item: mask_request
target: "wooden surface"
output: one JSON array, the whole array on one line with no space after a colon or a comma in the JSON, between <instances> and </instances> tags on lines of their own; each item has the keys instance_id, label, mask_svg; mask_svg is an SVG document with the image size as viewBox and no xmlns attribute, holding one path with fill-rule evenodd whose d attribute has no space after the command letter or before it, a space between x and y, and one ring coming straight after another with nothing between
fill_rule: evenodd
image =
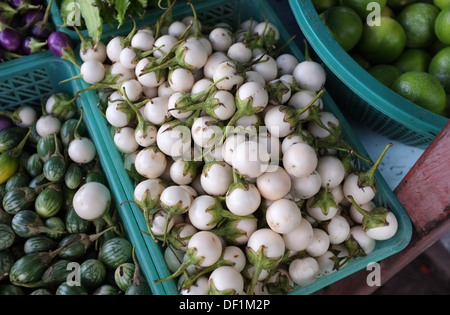
<instances>
[{"instance_id":1,"label":"wooden surface","mask_svg":"<svg viewBox=\"0 0 450 315\"><path fill-rule=\"evenodd\" d=\"M418 256L430 247L450 230L450 121L424 152L396 188L394 192L410 217L413 227L413 231L411 240L407 247L402 251L381 261L381 286ZM369 271L363 269L321 290L318 294L355 294L366 295L375 292L378 287L367 285L366 281Z\"/></svg>"}]
</instances>

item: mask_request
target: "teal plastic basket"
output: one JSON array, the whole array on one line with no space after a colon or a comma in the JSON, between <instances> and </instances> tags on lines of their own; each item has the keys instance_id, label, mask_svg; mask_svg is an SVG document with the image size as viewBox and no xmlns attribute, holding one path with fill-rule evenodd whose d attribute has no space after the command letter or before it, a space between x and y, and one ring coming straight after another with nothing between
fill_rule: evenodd
<instances>
[{"instance_id":1,"label":"teal plastic basket","mask_svg":"<svg viewBox=\"0 0 450 315\"><path fill-rule=\"evenodd\" d=\"M435 114L413 103L394 92L382 84L361 67L334 39L324 25L310 0L289 0L290 6L303 35L327 69L327 82L326 87L339 107L349 118L362 123L373 130L391 139L396 140L405 144L418 147L423 149L427 147L449 120L448 118Z\"/></svg>"},{"instance_id":2,"label":"teal plastic basket","mask_svg":"<svg viewBox=\"0 0 450 315\"><path fill-rule=\"evenodd\" d=\"M26 105L36 108L39 113L41 109L41 101L47 99L52 93L66 93L73 96L79 89L78 81L71 81L61 84L62 80L75 76L77 72L71 64L55 56L49 52L44 52L13 61L0 65L0 110L14 111L17 107ZM136 248L136 255L142 271L154 294L166 294L164 288L153 280L159 278L159 274L156 270L150 252L144 242L144 235L140 232L137 221L140 217L140 213L136 213L136 209L132 209L128 203L122 204L127 198L113 163L108 153L110 147L105 146L102 135L97 125L96 117L101 115L94 103L87 102L85 98L76 100L79 109L83 107L83 118L91 138L95 143L103 171L106 176L107 181L127 237Z\"/></svg>"},{"instance_id":3,"label":"teal plastic basket","mask_svg":"<svg viewBox=\"0 0 450 315\"><path fill-rule=\"evenodd\" d=\"M311 284L303 287L297 286L291 294L310 294L353 273L366 267L371 263L379 261L402 250L409 243L412 232L411 222L407 214L380 173L377 172L376 177L380 188L375 198L377 204L389 207L397 216L399 223L399 229L396 235L391 239L377 243L375 250L368 256L351 260L346 267L327 276L321 277ZM195 4L196 10L203 24L213 25L220 22L225 22L236 27L238 22L251 17L259 21L269 20L279 28L281 36L281 42L286 42L292 37L267 1L259 0L211 0ZM115 167L116 176L121 182L126 199L132 200L135 184L133 179L129 177L123 166L122 156L118 150L114 149L114 143L110 131L110 127L104 117L100 115L94 115L97 126L95 132L102 135L105 147L110 155L109 160ZM342 123L344 137L358 152L367 157L369 156L343 115L329 94L325 93L323 98L326 110L333 112ZM163 248L159 244L154 242L151 237L147 236L143 239L149 250L160 278L165 278L171 274L164 260ZM82 102L90 103L90 107L95 108L99 100L97 93L91 90L81 94ZM178 294L176 279L161 282L166 293L172 295ZM190 8L185 6L177 6L172 13L176 19L192 14ZM289 51L295 55L299 60L305 60L304 55L295 42L289 45ZM153 26L158 16L153 14L146 18L145 23ZM137 219L138 228L148 232L145 222L142 215L142 219ZM86 83L79 81L82 88L89 87ZM134 213L138 212L137 207L131 203ZM120 29L121 35L128 30Z\"/></svg>"}]
</instances>

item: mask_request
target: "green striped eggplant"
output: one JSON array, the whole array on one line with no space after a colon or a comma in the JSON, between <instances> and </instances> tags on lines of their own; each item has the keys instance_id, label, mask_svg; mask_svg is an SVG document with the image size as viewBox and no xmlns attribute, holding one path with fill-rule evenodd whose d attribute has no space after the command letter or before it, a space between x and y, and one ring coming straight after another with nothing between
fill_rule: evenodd
<instances>
[{"instance_id":1,"label":"green striped eggplant","mask_svg":"<svg viewBox=\"0 0 450 315\"><path fill-rule=\"evenodd\" d=\"M114 275L114 279L116 284L121 290L125 292L132 283L133 278L135 270L135 266L134 264L130 262L125 262L127 263L120 264L115 270Z\"/></svg>"},{"instance_id":2,"label":"green striped eggplant","mask_svg":"<svg viewBox=\"0 0 450 315\"><path fill-rule=\"evenodd\" d=\"M59 243L59 247L64 247L59 254L60 258L75 260L81 258L95 242L98 239L105 233L113 228L113 227L106 229L99 233L93 234L80 233L70 234L62 238Z\"/></svg>"},{"instance_id":3,"label":"green striped eggplant","mask_svg":"<svg viewBox=\"0 0 450 315\"><path fill-rule=\"evenodd\" d=\"M35 211L29 210L22 210L15 214L11 222L11 226L16 234L20 237L26 238L43 233L56 233L60 234L64 233L58 230L55 230L45 225L39 215Z\"/></svg>"},{"instance_id":4,"label":"green striped eggplant","mask_svg":"<svg viewBox=\"0 0 450 315\"><path fill-rule=\"evenodd\" d=\"M83 177L84 174L82 170L76 163L71 163L68 167L64 177L64 181L66 185L69 189L75 189L79 187L82 181Z\"/></svg>"},{"instance_id":5,"label":"green striped eggplant","mask_svg":"<svg viewBox=\"0 0 450 315\"><path fill-rule=\"evenodd\" d=\"M0 296L3 295L25 295L25 293L22 288L12 284L0 284Z\"/></svg>"},{"instance_id":6,"label":"green striped eggplant","mask_svg":"<svg viewBox=\"0 0 450 315\"><path fill-rule=\"evenodd\" d=\"M120 293L120 289L113 285L109 284L103 284L95 290L92 294L95 295L117 295Z\"/></svg>"},{"instance_id":7,"label":"green striped eggplant","mask_svg":"<svg viewBox=\"0 0 450 315\"><path fill-rule=\"evenodd\" d=\"M25 254L30 254L32 253L49 251L56 249L58 244L56 241L45 235L36 235L26 239L23 246L23 250Z\"/></svg>"},{"instance_id":8,"label":"green striped eggplant","mask_svg":"<svg viewBox=\"0 0 450 315\"><path fill-rule=\"evenodd\" d=\"M102 245L99 256L102 262L108 267L112 269L116 269L120 265L127 262L131 261L132 255L132 245L129 240L123 237L115 237L108 240Z\"/></svg>"},{"instance_id":9,"label":"green striped eggplant","mask_svg":"<svg viewBox=\"0 0 450 315\"><path fill-rule=\"evenodd\" d=\"M7 249L8 250L4 250L0 251L0 281L4 280L9 278L9 272L12 266L15 262L17 259L11 250Z\"/></svg>"},{"instance_id":10,"label":"green striped eggplant","mask_svg":"<svg viewBox=\"0 0 450 315\"><path fill-rule=\"evenodd\" d=\"M88 295L88 292L87 288L81 285L72 285L67 282L63 282L56 290L55 295Z\"/></svg>"},{"instance_id":11,"label":"green striped eggplant","mask_svg":"<svg viewBox=\"0 0 450 315\"><path fill-rule=\"evenodd\" d=\"M28 132L19 144L15 147L0 154L0 184L6 183L8 179L12 177L18 170L20 165L20 160L19 158L23 150L28 138L30 134L30 130Z\"/></svg>"},{"instance_id":12,"label":"green striped eggplant","mask_svg":"<svg viewBox=\"0 0 450 315\"><path fill-rule=\"evenodd\" d=\"M11 227L11 226L6 224L0 223L0 251L4 250L8 248L13 245L15 240L16 240L16 235L14 231Z\"/></svg>"},{"instance_id":13,"label":"green striped eggplant","mask_svg":"<svg viewBox=\"0 0 450 315\"><path fill-rule=\"evenodd\" d=\"M61 189L56 185L50 185L50 186L41 191L38 195L35 200L34 207L35 205L35 211L43 218L47 218L55 216L61 209L64 203L63 199L63 195Z\"/></svg>"},{"instance_id":14,"label":"green striped eggplant","mask_svg":"<svg viewBox=\"0 0 450 315\"><path fill-rule=\"evenodd\" d=\"M4 129L0 131L0 153L7 151L14 148L15 147L19 144L26 134L28 129L24 128L16 127L12 127L10 128Z\"/></svg>"},{"instance_id":15,"label":"green striped eggplant","mask_svg":"<svg viewBox=\"0 0 450 315\"><path fill-rule=\"evenodd\" d=\"M40 138L37 144L36 149L37 154L39 155L43 162L47 161L55 152L57 148L62 146L62 143L60 139L51 135L49 136L45 136Z\"/></svg>"},{"instance_id":16,"label":"green striped eggplant","mask_svg":"<svg viewBox=\"0 0 450 315\"><path fill-rule=\"evenodd\" d=\"M61 126L60 133L60 138L62 142L63 146L67 148L72 140L75 138L75 129L77 125L79 120L77 119L72 118L63 122ZM83 136L87 134L87 129L85 123L81 121L77 130L78 134L81 136Z\"/></svg>"},{"instance_id":17,"label":"green striped eggplant","mask_svg":"<svg viewBox=\"0 0 450 315\"><path fill-rule=\"evenodd\" d=\"M94 289L98 287L105 281L106 275L106 268L104 264L100 260L91 258L83 261L80 267L80 276L82 285L89 289Z\"/></svg>"},{"instance_id":18,"label":"green striped eggplant","mask_svg":"<svg viewBox=\"0 0 450 315\"><path fill-rule=\"evenodd\" d=\"M8 191L21 187L28 186L30 180L28 176L25 172L20 169L10 178L9 178L5 184L5 188L7 192Z\"/></svg>"},{"instance_id":19,"label":"green striped eggplant","mask_svg":"<svg viewBox=\"0 0 450 315\"><path fill-rule=\"evenodd\" d=\"M9 277L10 282L15 285L26 287L31 286L36 282L40 280L46 270L57 256L62 249L63 248L59 248L53 251L33 253L22 256L14 263L10 270Z\"/></svg>"},{"instance_id":20,"label":"green striped eggplant","mask_svg":"<svg viewBox=\"0 0 450 315\"><path fill-rule=\"evenodd\" d=\"M68 211L66 212L65 221L66 230L70 233L87 233L93 225L92 221L85 220L78 216L78 215L73 208L74 207L70 207Z\"/></svg>"},{"instance_id":21,"label":"green striped eggplant","mask_svg":"<svg viewBox=\"0 0 450 315\"><path fill-rule=\"evenodd\" d=\"M42 174L44 162L43 162L38 153L34 153L32 154L31 154L26 163L25 168L29 175L34 178L40 174Z\"/></svg>"},{"instance_id":22,"label":"green striped eggplant","mask_svg":"<svg viewBox=\"0 0 450 315\"><path fill-rule=\"evenodd\" d=\"M3 198L2 205L5 211L10 214L14 215L18 213L19 211L24 210L30 209L34 203L37 197L37 196L49 185L45 184L38 187L34 188L23 186L25 187L19 187L11 190L7 192Z\"/></svg>"}]
</instances>

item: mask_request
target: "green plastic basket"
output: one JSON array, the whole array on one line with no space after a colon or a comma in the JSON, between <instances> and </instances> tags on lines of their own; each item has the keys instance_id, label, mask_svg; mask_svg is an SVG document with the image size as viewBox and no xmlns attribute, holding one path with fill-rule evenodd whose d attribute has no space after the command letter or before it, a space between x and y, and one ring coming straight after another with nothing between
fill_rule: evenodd
<instances>
[{"instance_id":1,"label":"green plastic basket","mask_svg":"<svg viewBox=\"0 0 450 315\"><path fill-rule=\"evenodd\" d=\"M377 243L375 250L369 256L354 259L344 268L329 275L321 277L311 284L303 287L296 286L292 294L310 294L357 271L367 267L370 263L379 261L402 250L410 241L412 230L410 219L380 173L375 174L379 185L379 190L375 199L377 204L387 206L395 213L399 222L399 229L396 235L391 239ZM236 26L239 21L252 17L257 20L263 21L267 18L279 28L282 42L287 42L291 37L281 21L267 1L257 0L211 0L196 4L196 10L202 23L211 25L221 22L226 22ZM123 166L122 156L118 150L114 149L114 144L107 121L103 116L95 115L97 125L96 132L100 133L103 137L105 148L109 148L110 160L115 167L116 176L121 180L126 198L132 200L134 190L134 182L128 175ZM325 108L335 114L342 123L344 137L356 150L365 156L369 156L329 94L325 93L324 98ZM160 278L168 277L171 273L164 260L163 248L148 236L143 239L151 254ZM176 279L161 282L167 294L173 295L178 294ZM82 100L91 104L93 109L99 101L98 95L93 91L82 93ZM191 13L190 9L185 6L177 6L173 13L175 18L180 18ZM300 60L304 60L304 55L295 43L291 43L289 50ZM153 25L157 19L157 15L151 15L146 20L147 25ZM148 231L143 219L137 220L138 228L144 231ZM132 204L131 208L137 213L136 206ZM87 87L87 83L81 83L82 87ZM126 32L126 28L119 31Z\"/></svg>"},{"instance_id":2,"label":"green plastic basket","mask_svg":"<svg viewBox=\"0 0 450 315\"><path fill-rule=\"evenodd\" d=\"M71 81L61 84L59 82L77 74L75 68L69 63L55 56L49 52L44 52L13 61L0 65L0 110L14 111L17 107L27 105L35 108L40 112L41 102L54 93L66 93L73 96L80 88L77 81ZM152 280L159 278L149 251L145 245L144 238L138 227L138 219L141 215L127 203L121 204L127 198L116 171L108 153L109 149L103 141L103 136L100 132L95 118L101 115L93 104L81 98L77 100L78 109L83 108L83 120L86 124L90 137L95 143L103 171L107 178L109 187L127 237L136 248L136 255L143 273L147 280L154 294L166 294L164 288Z\"/></svg>"},{"instance_id":3,"label":"green plastic basket","mask_svg":"<svg viewBox=\"0 0 450 315\"><path fill-rule=\"evenodd\" d=\"M391 139L396 140L405 144L422 148L426 148L449 120L448 118L435 114L407 100L380 83L357 63L334 39L324 25L310 0L289 0L290 7L305 38L316 54L327 68L327 82L326 87L339 107L349 118L362 123L373 130Z\"/></svg>"}]
</instances>

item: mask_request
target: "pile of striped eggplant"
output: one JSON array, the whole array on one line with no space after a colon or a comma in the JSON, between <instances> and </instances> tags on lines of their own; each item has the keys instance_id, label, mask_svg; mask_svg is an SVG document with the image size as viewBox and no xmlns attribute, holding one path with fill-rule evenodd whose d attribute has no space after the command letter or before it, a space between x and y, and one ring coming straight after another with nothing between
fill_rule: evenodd
<instances>
[{"instance_id":1,"label":"pile of striped eggplant","mask_svg":"<svg viewBox=\"0 0 450 315\"><path fill-rule=\"evenodd\" d=\"M78 111L74 101L68 94L54 93L42 102L41 109L21 105L13 112L0 111L0 295L50 294L59 295L110 295L119 294L136 295L151 294L151 289L141 274L132 243L125 236L108 187L107 179L101 167L96 149L89 137L82 110ZM94 209L98 203L89 202L89 194L95 193L98 201L104 199L101 210Z\"/></svg>"}]
</instances>

